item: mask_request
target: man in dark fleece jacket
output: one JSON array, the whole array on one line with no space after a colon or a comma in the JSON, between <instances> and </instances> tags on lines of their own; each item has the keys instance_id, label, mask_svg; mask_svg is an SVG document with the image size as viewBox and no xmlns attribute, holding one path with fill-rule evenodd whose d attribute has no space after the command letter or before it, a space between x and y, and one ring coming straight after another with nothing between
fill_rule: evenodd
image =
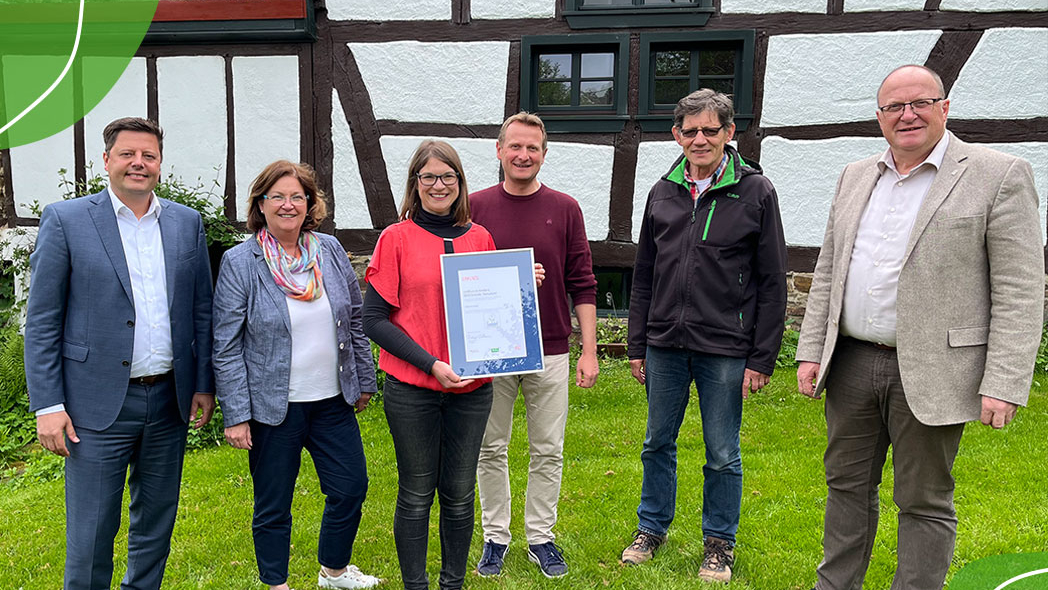
<instances>
[{"instance_id":1,"label":"man in dark fleece jacket","mask_svg":"<svg viewBox=\"0 0 1048 590\"><path fill-rule=\"evenodd\" d=\"M766 385L774 368L784 326L786 252L776 192L759 168L744 161L729 143L735 129L731 97L703 88L682 98L675 109L673 135L684 152L668 173L652 187L646 203L638 245L629 315L629 355L632 375L646 387L648 400L647 433L641 456L644 472L635 539L622 553L622 562L634 565L649 560L664 541L674 516L676 495L676 442L693 380L697 387L705 449L702 523L705 553L699 576L707 581L730 581L742 493L740 430L743 398Z\"/></svg>"},{"instance_id":2,"label":"man in dark fleece jacket","mask_svg":"<svg viewBox=\"0 0 1048 590\"><path fill-rule=\"evenodd\" d=\"M481 576L500 575L510 540L510 494L507 453L510 440L515 399L522 393L527 413L530 464L524 514L524 527L529 557L548 578L566 574L568 568L554 539L563 460L564 434L568 409L570 306L574 306L582 337L582 348L574 378L577 387L593 387L599 371L596 355L596 284L581 210L574 198L543 185L537 178L547 150L547 137L541 118L524 112L509 117L503 124L496 146L505 178L504 182L470 195L471 218L490 232L498 249L534 247L536 261L544 266L546 275L538 294L542 333L545 371L528 375L495 377L493 384L493 402L480 453L478 472L484 546L477 570Z\"/></svg>"}]
</instances>

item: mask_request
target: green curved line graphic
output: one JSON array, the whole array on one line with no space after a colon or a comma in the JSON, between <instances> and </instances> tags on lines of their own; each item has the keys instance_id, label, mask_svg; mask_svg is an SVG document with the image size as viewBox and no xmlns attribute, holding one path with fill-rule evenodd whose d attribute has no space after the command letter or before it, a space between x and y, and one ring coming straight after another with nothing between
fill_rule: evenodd
<instances>
[{"instance_id":1,"label":"green curved line graphic","mask_svg":"<svg viewBox=\"0 0 1048 590\"><path fill-rule=\"evenodd\" d=\"M12 148L38 141L66 130L101 102L120 79L142 41L155 13L158 0L0 0L0 144L0 149ZM143 107L127 96L116 96L110 99L112 108L133 110Z\"/></svg>"},{"instance_id":2,"label":"green curved line graphic","mask_svg":"<svg viewBox=\"0 0 1048 590\"><path fill-rule=\"evenodd\" d=\"M1044 574L1048 574L1048 568L1035 570L1018 575L1006 581L993 590L1002 590L1014 583L1033 576Z\"/></svg>"},{"instance_id":3,"label":"green curved line graphic","mask_svg":"<svg viewBox=\"0 0 1048 590\"><path fill-rule=\"evenodd\" d=\"M70 55L61 73L55 81L51 84L47 90L36 99L20 113L0 128L0 134L5 132L36 107L53 92L66 76L76 57L80 42L83 26L85 4L85 0L80 0L77 28L72 50Z\"/></svg>"}]
</instances>

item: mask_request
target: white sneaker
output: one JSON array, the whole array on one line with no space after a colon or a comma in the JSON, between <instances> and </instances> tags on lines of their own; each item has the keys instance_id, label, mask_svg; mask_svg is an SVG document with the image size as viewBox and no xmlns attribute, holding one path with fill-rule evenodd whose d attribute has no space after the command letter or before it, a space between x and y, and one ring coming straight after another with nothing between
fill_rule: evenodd
<instances>
[{"instance_id":1,"label":"white sneaker","mask_svg":"<svg viewBox=\"0 0 1048 590\"><path fill-rule=\"evenodd\" d=\"M362 573L356 565L349 565L346 571L339 576L331 576L325 573L322 567L318 575L318 584L321 588L338 589L347 589L354 590L370 588L381 583L382 580L376 577Z\"/></svg>"}]
</instances>

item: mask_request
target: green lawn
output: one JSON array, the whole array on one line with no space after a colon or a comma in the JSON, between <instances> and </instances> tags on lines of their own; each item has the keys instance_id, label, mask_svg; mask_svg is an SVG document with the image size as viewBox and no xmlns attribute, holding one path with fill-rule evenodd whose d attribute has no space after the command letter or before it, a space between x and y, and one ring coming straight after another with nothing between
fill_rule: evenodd
<instances>
[{"instance_id":1,"label":"green lawn","mask_svg":"<svg viewBox=\"0 0 1048 590\"><path fill-rule=\"evenodd\" d=\"M700 521L702 446L697 405L693 404L680 434L678 513L669 541L652 563L627 569L617 561L634 528L641 475L639 456L647 410L642 388L632 381L625 361L607 360L595 390L572 390L558 537L571 569L567 578L550 582L526 558L521 519L527 464L523 414L519 405L511 458L511 476L515 492L513 541L503 577L489 581L468 573L466 586L477 589L602 588L685 590L700 587L697 576L702 550ZM821 403L797 395L793 371L778 372L765 392L750 398L744 409L743 456L746 473L734 587L762 590L810 589L820 555L822 515L825 496L821 458L826 441ZM1048 551L1048 383L1036 386L1029 408L1020 411L1015 422L1002 432L969 424L954 471L958 484L959 539L951 575L970 561L994 554ZM245 453L224 447L192 453L187 457L180 510L164 588L258 589L250 530L251 486ZM0 589L59 589L64 551L64 518L61 481L15 489L0 488ZM397 483L392 444L380 406L366 411L361 420L370 474L370 490L353 560L364 571L388 579L385 588L400 588L391 528ZM295 502L291 585L302 590L316 587L316 539L323 501L311 463L305 460ZM883 517L866 588L887 589L895 562L895 518L889 469L882 494ZM434 519L429 570L435 583L438 545ZM126 536L121 532L116 578L122 576ZM470 566L475 565L481 542L478 523Z\"/></svg>"}]
</instances>

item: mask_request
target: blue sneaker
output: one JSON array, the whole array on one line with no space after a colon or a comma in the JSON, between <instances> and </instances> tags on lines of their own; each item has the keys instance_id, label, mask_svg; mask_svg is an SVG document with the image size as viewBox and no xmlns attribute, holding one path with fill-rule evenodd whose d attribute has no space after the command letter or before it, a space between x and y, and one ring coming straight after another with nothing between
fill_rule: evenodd
<instances>
[{"instance_id":1,"label":"blue sneaker","mask_svg":"<svg viewBox=\"0 0 1048 590\"><path fill-rule=\"evenodd\" d=\"M541 572L548 578L554 578L562 576L566 574L568 570L566 563L563 558L561 550L552 542L535 545L529 545L529 549L528 554L529 560L537 564Z\"/></svg>"},{"instance_id":2,"label":"blue sneaker","mask_svg":"<svg viewBox=\"0 0 1048 590\"><path fill-rule=\"evenodd\" d=\"M508 549L508 545L503 544L499 544L489 540L484 543L482 555L476 569L477 573L482 577L497 576L501 574L504 563L504 559Z\"/></svg>"}]
</instances>

